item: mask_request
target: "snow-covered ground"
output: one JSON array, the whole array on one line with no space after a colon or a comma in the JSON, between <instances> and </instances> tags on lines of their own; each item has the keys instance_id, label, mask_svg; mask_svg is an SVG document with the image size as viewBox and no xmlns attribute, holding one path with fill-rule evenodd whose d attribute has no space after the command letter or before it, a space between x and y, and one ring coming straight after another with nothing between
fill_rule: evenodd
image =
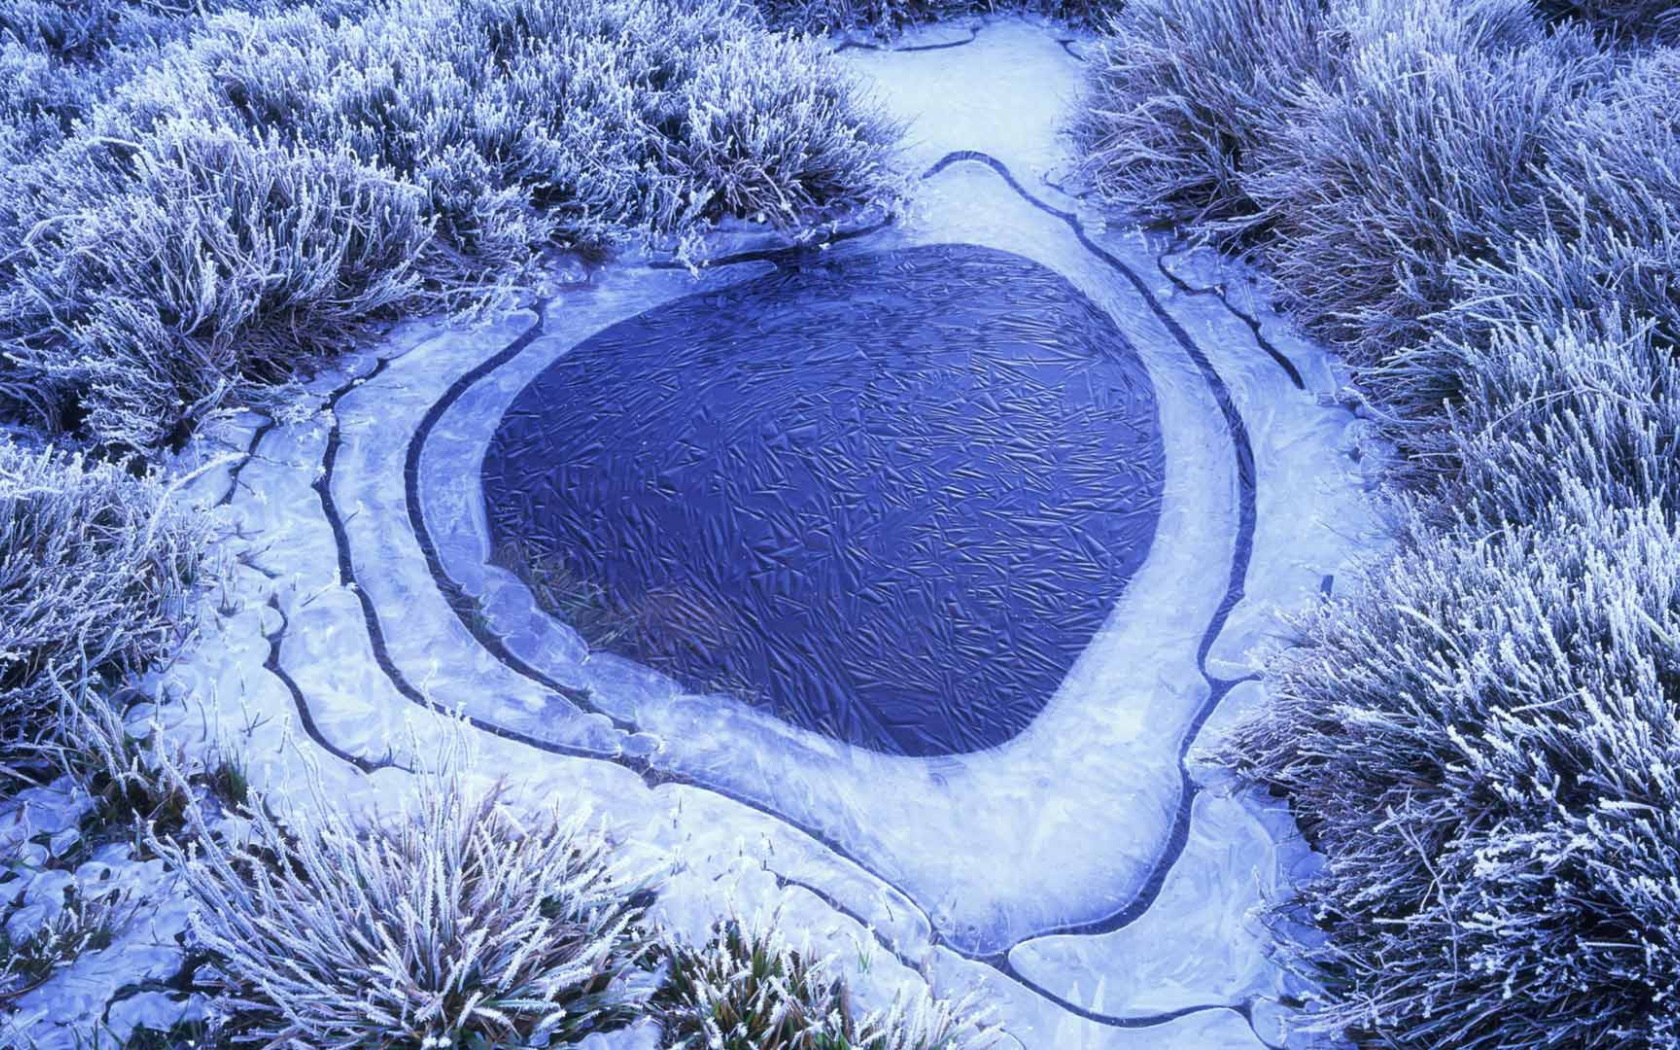
<instances>
[{"instance_id":1,"label":"snow-covered ground","mask_svg":"<svg viewBox=\"0 0 1680 1050\"><path fill-rule=\"evenodd\" d=\"M385 805L458 729L437 711L463 715L479 770L536 800L568 799L599 812L627 846L669 872L658 914L697 936L723 912L783 908L783 925L835 950L868 997L918 979L949 995L977 987L1006 1031L1025 1048L1248 1048L1283 1042L1287 1000L1303 991L1268 956L1266 934L1251 912L1315 862L1277 804L1238 789L1196 754L1260 694L1252 654L1280 641L1279 613L1311 602L1374 536L1358 430L1331 361L1264 306L1250 274L1130 229L1109 228L1057 188L1068 154L1056 133L1080 81L1079 44L1024 20L998 19L908 36L894 50L844 49L844 59L909 126L903 167L915 190L904 221L826 249L838 253L957 241L1014 252L1056 270L1110 314L1140 352L1156 390L1167 460L1161 522L1148 560L1050 704L1024 734L986 753L931 759L894 757L846 747L720 697L688 696L662 675L588 650L572 630L541 615L520 582L487 562L478 462L506 404L545 366L603 326L686 294L739 281L776 264L761 258L690 272L639 259L560 274L538 308L476 331L412 322L312 384L313 407L282 421L252 414L203 438L191 455L242 454L194 485L226 524L199 644L155 680L172 733L184 742L238 749L254 786L276 798L300 797L310 775L350 804ZM167 1025L183 1005L158 983L180 965L178 905L150 869L118 852L101 860L147 895L145 946L125 935L16 1004L45 1046L96 1017L119 1039L136 1018ZM0 833L51 842L73 801L41 795L0 813ZM28 908L54 896L63 877L28 866L1 890Z\"/></svg>"}]
</instances>

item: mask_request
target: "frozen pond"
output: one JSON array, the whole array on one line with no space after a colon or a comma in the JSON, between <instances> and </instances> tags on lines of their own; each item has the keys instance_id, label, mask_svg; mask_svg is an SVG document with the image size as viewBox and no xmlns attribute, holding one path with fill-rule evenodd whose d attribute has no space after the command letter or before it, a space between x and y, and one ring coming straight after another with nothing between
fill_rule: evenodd
<instances>
[{"instance_id":1,"label":"frozen pond","mask_svg":"<svg viewBox=\"0 0 1680 1050\"><path fill-rule=\"evenodd\" d=\"M922 51L848 50L842 59L907 127L905 215L823 246L727 253L695 274L665 257L624 259L563 274L527 309L487 329L416 321L314 384L320 410L306 420L250 418L223 435L241 459L200 482L229 518L225 579L203 644L167 673L171 693L202 703L205 732L237 742L257 784L296 776L304 752L334 792L375 797L423 753L438 711L466 721L486 768L537 798L598 813L628 845L667 864L659 918L693 934L723 911L780 908L866 987L923 979L948 996L974 988L1026 1050L1252 1050L1277 1044L1300 983L1272 961L1255 910L1314 862L1277 803L1236 790L1197 754L1262 695L1252 654L1287 638L1280 617L1332 586L1373 533L1354 420L1328 357L1271 312L1244 270L1097 216L1057 188L1069 158L1057 132L1082 76L1076 46L1022 20L996 19L977 30L930 29Z\"/></svg>"},{"instance_id":2,"label":"frozen pond","mask_svg":"<svg viewBox=\"0 0 1680 1050\"><path fill-rule=\"evenodd\" d=\"M981 751L1016 737L1048 702L1147 555L1159 515L1164 460L1154 399L1143 363L1111 319L1057 274L1022 257L964 244L809 261L711 293L689 295L601 330L543 371L507 408L483 462L492 549L543 595L545 611L579 622L587 642L668 671L690 690L724 692L810 730L884 753L925 756Z\"/></svg>"}]
</instances>

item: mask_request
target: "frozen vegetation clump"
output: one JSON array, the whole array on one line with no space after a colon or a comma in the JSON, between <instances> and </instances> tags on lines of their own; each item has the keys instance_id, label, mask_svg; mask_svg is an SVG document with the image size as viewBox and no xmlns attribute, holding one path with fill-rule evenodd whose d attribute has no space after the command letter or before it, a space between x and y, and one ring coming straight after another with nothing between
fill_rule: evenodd
<instances>
[{"instance_id":1,"label":"frozen vegetation clump","mask_svg":"<svg viewBox=\"0 0 1680 1050\"><path fill-rule=\"evenodd\" d=\"M1263 146L1243 183L1270 232L1267 258L1302 321L1341 347L1355 365L1377 364L1393 349L1421 338L1431 327L1426 318L1463 298L1451 265L1460 259L1485 257L1513 231L1533 229L1543 222L1542 192L1530 171L1544 159L1548 136L1568 107L1604 78L1607 65L1586 34L1564 27L1548 33L1530 14L1525 0L1425 0L1397 5L1370 1L1336 15L1333 32L1345 48L1329 81L1300 82L1284 130Z\"/></svg>"},{"instance_id":2,"label":"frozen vegetation clump","mask_svg":"<svg viewBox=\"0 0 1680 1050\"><path fill-rule=\"evenodd\" d=\"M1680 1012L1663 992L1680 979L1680 844L1675 632L1680 625L1680 536L1666 507L1618 508L1579 482L1556 501L1548 522L1484 532L1421 529L1404 540L1403 551L1358 582L1357 596L1335 600L1301 625L1299 644L1270 667L1272 705L1234 745L1239 767L1289 795L1307 836L1330 858L1324 876L1306 888L1297 916L1330 936L1298 948L1333 1000L1323 1019L1407 1047L1680 1046Z\"/></svg>"},{"instance_id":3,"label":"frozen vegetation clump","mask_svg":"<svg viewBox=\"0 0 1680 1050\"><path fill-rule=\"evenodd\" d=\"M1098 24L1123 5L1123 0L756 0L772 25L810 32L865 31L882 37L912 25L962 16L1004 11L1024 12L1078 25Z\"/></svg>"},{"instance_id":4,"label":"frozen vegetation clump","mask_svg":"<svg viewBox=\"0 0 1680 1050\"><path fill-rule=\"evenodd\" d=\"M0 200L0 399L14 415L114 446L146 449L176 443L246 384L280 378L395 312L492 305L529 279L550 247L596 252L648 238L679 245L721 220L746 217L792 233L853 212L893 194L885 156L897 133L816 43L766 30L755 10L724 0L387 0L358 10L268 4L220 13L116 78L82 68L55 95L60 46L9 44L0 59L13 126L2 144L13 160Z\"/></svg>"},{"instance_id":5,"label":"frozen vegetation clump","mask_svg":"<svg viewBox=\"0 0 1680 1050\"><path fill-rule=\"evenodd\" d=\"M648 1005L662 1027L663 1046L681 1050L984 1050L997 1044L997 1032L969 1015L969 1004L940 1001L925 993L899 996L886 1011L859 1016L847 983L827 962L787 945L774 919L757 928L738 918L720 921L703 947L667 941L662 950L666 973Z\"/></svg>"},{"instance_id":6,"label":"frozen vegetation clump","mask_svg":"<svg viewBox=\"0 0 1680 1050\"><path fill-rule=\"evenodd\" d=\"M1256 251L1303 324L1348 350L1381 432L1396 450L1393 551L1299 624L1298 645L1274 657L1268 672L1271 704L1234 734L1225 753L1246 775L1286 796L1328 865L1282 913L1314 929L1291 950L1324 984L1323 1023L1376 1046L1495 1049L1679 1046L1680 806L1680 434L1680 51L1637 44L1652 23L1586 4L1553 26L1523 4L1347 1L1314 6L1327 50L1310 75L1265 81L1280 104L1257 124L1231 108L1208 127L1251 128L1222 141L1194 131L1145 139L1118 126L1112 142L1085 139L1093 186L1110 199ZM1197 4L1144 0L1128 8L1086 103L1099 113L1134 113L1161 81L1127 74L1128 32L1183 66L1257 68L1269 24L1299 20L1300 4L1267 0L1247 30L1174 29ZM1227 172L1226 179L1147 179L1177 163Z\"/></svg>"},{"instance_id":7,"label":"frozen vegetation clump","mask_svg":"<svg viewBox=\"0 0 1680 1050\"><path fill-rule=\"evenodd\" d=\"M283 825L260 803L250 808L249 831L230 844L214 837L195 815L195 842L160 846L181 874L196 908L191 926L196 945L210 954L220 1035L234 1043L315 1048L489 1046L564 1044L626 1023L633 1009L623 981L644 954L640 884L621 868L602 832L556 811L531 821L518 818L496 791L475 791L457 771L421 777L411 810L384 820L360 820L323 798L303 808L296 826Z\"/></svg>"},{"instance_id":8,"label":"frozen vegetation clump","mask_svg":"<svg viewBox=\"0 0 1680 1050\"><path fill-rule=\"evenodd\" d=\"M1673 0L1536 0L1538 8L1551 18L1579 20L1591 26L1609 41L1626 43L1659 42L1672 45L1680 43L1680 5Z\"/></svg>"},{"instance_id":9,"label":"frozen vegetation clump","mask_svg":"<svg viewBox=\"0 0 1680 1050\"><path fill-rule=\"evenodd\" d=\"M365 7L369 0L198 0L190 4L164 4L148 0L13 0L0 8L0 163L21 163L61 141L110 91L159 58L165 46L202 28L207 18L224 11L271 13L306 4L333 17Z\"/></svg>"},{"instance_id":10,"label":"frozen vegetation clump","mask_svg":"<svg viewBox=\"0 0 1680 1050\"><path fill-rule=\"evenodd\" d=\"M1485 254L1497 238L1541 220L1539 187L1530 170L1544 155L1546 133L1566 107L1605 78L1609 64L1584 31L1544 29L1525 0L1410 0L1406 3L1306 0L1156 0L1126 7L1093 68L1087 99L1074 129L1088 182L1104 199L1155 219L1177 222L1230 246L1261 249L1302 320L1364 365L1422 332L1422 319L1458 300L1449 263Z\"/></svg>"},{"instance_id":11,"label":"frozen vegetation clump","mask_svg":"<svg viewBox=\"0 0 1680 1050\"><path fill-rule=\"evenodd\" d=\"M125 918L125 902L117 893L97 897L75 896L55 914L28 933L14 936L10 929L0 927L0 1004L4 1004L45 983L83 954L102 950L110 945L115 930Z\"/></svg>"},{"instance_id":12,"label":"frozen vegetation clump","mask_svg":"<svg viewBox=\"0 0 1680 1050\"><path fill-rule=\"evenodd\" d=\"M1300 84L1330 78L1326 12L1322 0L1148 0L1126 4L1114 17L1091 62L1087 94L1071 129L1082 156L1082 175L1103 199L1158 221L1194 224L1203 231L1234 239L1254 223L1258 208L1244 185L1265 147L1285 129L1285 111Z\"/></svg>"},{"instance_id":13,"label":"frozen vegetation clump","mask_svg":"<svg viewBox=\"0 0 1680 1050\"><path fill-rule=\"evenodd\" d=\"M182 626L187 592L197 571L202 525L173 504L165 487L153 478L137 478L115 465L92 463L43 450L27 450L0 438L0 757L0 762L31 764L78 723L76 713L65 706L66 698L100 693L174 648Z\"/></svg>"}]
</instances>

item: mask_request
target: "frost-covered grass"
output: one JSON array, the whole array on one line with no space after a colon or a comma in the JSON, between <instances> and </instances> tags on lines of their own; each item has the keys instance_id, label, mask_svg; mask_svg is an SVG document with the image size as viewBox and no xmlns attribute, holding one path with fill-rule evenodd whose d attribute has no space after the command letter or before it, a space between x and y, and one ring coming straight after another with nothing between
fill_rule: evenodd
<instances>
[{"instance_id":1,"label":"frost-covered grass","mask_svg":"<svg viewBox=\"0 0 1680 1050\"><path fill-rule=\"evenodd\" d=\"M863 1015L856 1009L847 981L833 973L829 963L788 945L774 920L755 927L738 918L719 921L704 946L668 942L662 949L666 974L650 1001L651 1012L662 1024L663 1046L685 1050L935 1050L982 1050L997 1044L999 1034L971 1016L970 1003L938 1001L925 993L900 997L885 1011Z\"/></svg>"},{"instance_id":2,"label":"frost-covered grass","mask_svg":"<svg viewBox=\"0 0 1680 1050\"><path fill-rule=\"evenodd\" d=\"M685 243L719 220L740 216L793 232L889 197L894 185L884 160L897 133L816 43L767 30L754 10L727 0L391 0L319 9L276 2L214 15L143 60L84 61L58 86L71 46L8 44L5 106L21 116L7 143L14 160L0 194L0 400L33 421L112 445L145 448L176 442L247 384L281 378L393 312L501 302L554 246L596 252L645 238Z\"/></svg>"},{"instance_id":3,"label":"frost-covered grass","mask_svg":"<svg viewBox=\"0 0 1680 1050\"><path fill-rule=\"evenodd\" d=\"M64 698L100 691L169 651L178 639L185 598L198 566L203 525L176 507L164 485L154 478L136 478L117 465L92 463L43 450L31 452L0 438L0 746L8 757L28 759L40 747L62 740L74 717Z\"/></svg>"},{"instance_id":4,"label":"frost-covered grass","mask_svg":"<svg viewBox=\"0 0 1680 1050\"><path fill-rule=\"evenodd\" d=\"M184 834L150 839L192 900L190 947L207 960L192 984L211 997L207 1046L257 1045L338 1050L376 1046L402 1050L570 1045L589 1034L650 1022L662 1047L728 1050L986 1050L1000 1038L971 1000L939 1001L926 991L902 992L880 1011L864 1012L832 962L788 946L776 925L720 921L702 946L656 930L644 914L659 889L657 882L628 869L619 845L583 816L552 809L534 814L510 792L474 786L457 751L441 768L382 785L401 788L402 809L375 817L350 810L316 783L309 797L279 818L259 793L230 820L213 820L203 801L189 804Z\"/></svg>"},{"instance_id":5,"label":"frost-covered grass","mask_svg":"<svg viewBox=\"0 0 1680 1050\"><path fill-rule=\"evenodd\" d=\"M1328 866L1285 911L1317 931L1292 950L1325 984L1325 1022L1375 1046L1492 1049L1680 1046L1680 942L1680 778L1680 484L1675 455L1680 439L1680 94L1680 52L1629 43L1652 38L1649 8L1571 5L1571 18L1549 28L1523 3L1260 0L1244 25L1216 24L1189 0L1140 0L1128 8L1093 80L1084 140L1092 185L1107 198L1256 252L1303 324L1346 349L1397 459L1394 550L1299 625L1299 645L1272 660L1269 707L1234 734L1226 755L1253 779L1285 794ZM1188 76L1225 69L1236 94L1202 93L1205 110L1188 110ZM1304 11L1316 22L1313 37L1269 28L1300 24ZM1295 60L1267 51L1300 40Z\"/></svg>"},{"instance_id":6,"label":"frost-covered grass","mask_svg":"<svg viewBox=\"0 0 1680 1050\"><path fill-rule=\"evenodd\" d=\"M261 803L251 808L249 835L230 845L199 825L194 843L160 847L182 874L196 907L192 924L195 944L211 956L220 1034L233 1042L318 1048L542 1045L545 1038L561 1044L625 1023L633 1010L620 981L644 955L639 882L620 867L603 835L577 817L516 815L496 791L477 791L453 772L421 778L411 809L383 820L361 820L326 798L300 809L296 826L282 824Z\"/></svg>"},{"instance_id":7,"label":"frost-covered grass","mask_svg":"<svg viewBox=\"0 0 1680 1050\"><path fill-rule=\"evenodd\" d=\"M1665 992L1680 979L1680 780L1677 776L1676 671L1680 664L1680 533L1668 508L1613 508L1602 495L1577 482L1542 524L1484 532L1421 529L1407 537L1401 554L1372 568L1353 596L1334 600L1302 625L1301 642L1270 667L1271 707L1238 736L1233 755L1246 772L1288 794L1307 835L1329 857L1325 875L1305 888L1298 917L1330 934L1327 943L1298 946L1298 955L1323 978L1332 1001L1324 1020L1369 1033L1376 1044L1415 1047L1667 1047L1680 1044L1680 1011Z\"/></svg>"},{"instance_id":8,"label":"frost-covered grass","mask_svg":"<svg viewBox=\"0 0 1680 1050\"><path fill-rule=\"evenodd\" d=\"M1122 6L1092 58L1086 96L1071 129L1082 156L1082 175L1103 199L1156 220L1190 224L1231 236L1251 225L1258 207L1243 185L1270 140L1283 132L1291 94L1298 84L1330 77L1326 13L1320 0L1148 0Z\"/></svg>"},{"instance_id":9,"label":"frost-covered grass","mask_svg":"<svg viewBox=\"0 0 1680 1050\"><path fill-rule=\"evenodd\" d=\"M1006 11L1033 14L1078 25L1095 25L1123 6L1123 0L755 0L772 25L815 33L862 30L884 36L906 27L961 16Z\"/></svg>"},{"instance_id":10,"label":"frost-covered grass","mask_svg":"<svg viewBox=\"0 0 1680 1050\"><path fill-rule=\"evenodd\" d=\"M1410 0L1405 2L1294 0L1146 0L1123 9L1093 68L1087 100L1074 127L1088 182L1103 198L1154 219L1183 223L1230 246L1261 248L1301 319L1361 364L1374 363L1426 329L1423 319L1460 299L1451 263L1484 256L1501 238L1542 221L1541 188L1533 167L1545 159L1550 132L1573 102L1607 77L1610 66L1585 31L1564 27L1548 33L1524 0Z\"/></svg>"},{"instance_id":11,"label":"frost-covered grass","mask_svg":"<svg viewBox=\"0 0 1680 1050\"><path fill-rule=\"evenodd\" d=\"M1536 0L1538 6L1549 18L1578 20L1592 27L1611 42L1659 42L1672 45L1680 42L1680 6L1672 0Z\"/></svg>"},{"instance_id":12,"label":"frost-covered grass","mask_svg":"<svg viewBox=\"0 0 1680 1050\"><path fill-rule=\"evenodd\" d=\"M166 45L186 38L203 27L205 19L224 11L245 11L253 14L272 13L307 4L328 15L358 11L368 0L197 0L190 4L166 4L150 0L14 0L0 8L0 162L21 163L64 140L75 120L84 117L117 86L159 59Z\"/></svg>"},{"instance_id":13,"label":"frost-covered grass","mask_svg":"<svg viewBox=\"0 0 1680 1050\"><path fill-rule=\"evenodd\" d=\"M1534 229L1543 221L1542 187L1532 171L1546 159L1549 136L1572 103L1604 79L1608 67L1585 33L1563 28L1546 33L1522 0L1485 0L1478 4L1423 0L1343 12L1332 27L1346 49L1330 82L1301 83L1284 130L1259 150L1257 166L1242 181L1271 232L1267 259L1304 322L1341 346L1355 364L1370 364L1430 331L1429 316L1464 298L1452 266L1458 260L1485 258L1514 231Z\"/></svg>"}]
</instances>

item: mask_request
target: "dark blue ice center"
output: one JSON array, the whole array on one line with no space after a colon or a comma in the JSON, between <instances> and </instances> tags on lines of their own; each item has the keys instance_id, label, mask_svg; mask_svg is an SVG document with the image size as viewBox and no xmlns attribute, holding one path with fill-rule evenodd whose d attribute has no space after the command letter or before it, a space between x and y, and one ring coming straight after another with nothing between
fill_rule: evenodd
<instances>
[{"instance_id":1,"label":"dark blue ice center","mask_svg":"<svg viewBox=\"0 0 1680 1050\"><path fill-rule=\"evenodd\" d=\"M969 752L1000 744L1020 733L1047 703L1148 554L1162 497L1163 452L1153 391L1137 354L1109 317L1056 273L1013 254L958 244L828 260L680 299L600 331L557 360L517 395L495 433L483 464L483 485L496 557L533 577L550 610L573 621L593 644L665 671L693 691L726 692L800 726L878 751L921 756Z\"/></svg>"}]
</instances>

